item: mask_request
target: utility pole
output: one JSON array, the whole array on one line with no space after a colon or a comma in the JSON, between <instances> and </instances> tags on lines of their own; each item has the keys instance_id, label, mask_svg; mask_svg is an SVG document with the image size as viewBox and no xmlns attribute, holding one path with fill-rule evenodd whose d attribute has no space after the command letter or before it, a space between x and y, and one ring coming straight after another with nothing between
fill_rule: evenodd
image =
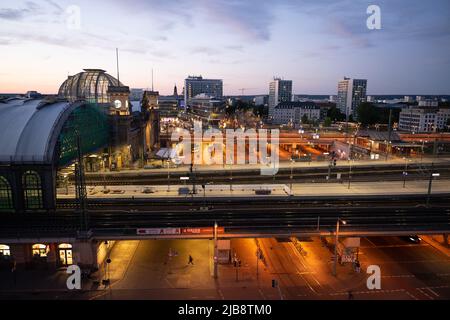
<instances>
[{"instance_id":1,"label":"utility pole","mask_svg":"<svg viewBox=\"0 0 450 320\"><path fill-rule=\"evenodd\" d=\"M337 256L337 249L339 238L339 232L340 222L340 218L337 219L335 238L334 257L333 275L336 276L337 276L337 261L338 257ZM346 221L342 220L343 225L347 224L346 223Z\"/></svg>"},{"instance_id":2,"label":"utility pole","mask_svg":"<svg viewBox=\"0 0 450 320\"><path fill-rule=\"evenodd\" d=\"M87 232L88 228L88 218L86 210L86 201L87 195L85 182L84 177L84 170L82 154L81 145L81 139L79 133L76 133L77 149L77 162L75 165L75 174L76 192L76 196L78 204L80 215L80 232Z\"/></svg>"},{"instance_id":3,"label":"utility pole","mask_svg":"<svg viewBox=\"0 0 450 320\"><path fill-rule=\"evenodd\" d=\"M438 177L441 175L438 173L433 173L434 164L432 162L432 166L429 179L428 191L426 205L428 208L430 201L431 194L432 188L432 182L434 177Z\"/></svg>"},{"instance_id":4,"label":"utility pole","mask_svg":"<svg viewBox=\"0 0 450 320\"><path fill-rule=\"evenodd\" d=\"M349 173L348 178L348 189L350 189L351 181L352 175L351 177L352 171L352 160L350 159Z\"/></svg>"},{"instance_id":5,"label":"utility pole","mask_svg":"<svg viewBox=\"0 0 450 320\"><path fill-rule=\"evenodd\" d=\"M390 147L389 149L391 142L392 124L392 109L390 109L389 114L388 132L388 137L386 153L386 160L387 162L388 158Z\"/></svg>"},{"instance_id":6,"label":"utility pole","mask_svg":"<svg viewBox=\"0 0 450 320\"><path fill-rule=\"evenodd\" d=\"M293 187L293 165L294 161L291 157L290 162L291 160L291 166L290 181L290 194L292 197L293 193L292 189Z\"/></svg>"},{"instance_id":7,"label":"utility pole","mask_svg":"<svg viewBox=\"0 0 450 320\"><path fill-rule=\"evenodd\" d=\"M217 231L218 225L216 221L214 224L214 278L217 279L218 277L218 242L217 235L218 229Z\"/></svg>"},{"instance_id":8,"label":"utility pole","mask_svg":"<svg viewBox=\"0 0 450 320\"><path fill-rule=\"evenodd\" d=\"M233 185L233 175L232 164L230 164L230 192L234 191L233 190L232 183Z\"/></svg>"},{"instance_id":9,"label":"utility pole","mask_svg":"<svg viewBox=\"0 0 450 320\"><path fill-rule=\"evenodd\" d=\"M193 168L193 164L191 162L190 169L190 173L192 181L193 187L192 195L193 193L193 195L197 193L196 191L195 176Z\"/></svg>"},{"instance_id":10,"label":"utility pole","mask_svg":"<svg viewBox=\"0 0 450 320\"><path fill-rule=\"evenodd\" d=\"M403 188L407 187L406 186L406 180L408 173L407 171L408 167L408 160L405 156L405 169L403 173Z\"/></svg>"},{"instance_id":11,"label":"utility pole","mask_svg":"<svg viewBox=\"0 0 450 320\"><path fill-rule=\"evenodd\" d=\"M170 160L167 160L167 171L168 169L167 174L167 192L170 192Z\"/></svg>"}]
</instances>

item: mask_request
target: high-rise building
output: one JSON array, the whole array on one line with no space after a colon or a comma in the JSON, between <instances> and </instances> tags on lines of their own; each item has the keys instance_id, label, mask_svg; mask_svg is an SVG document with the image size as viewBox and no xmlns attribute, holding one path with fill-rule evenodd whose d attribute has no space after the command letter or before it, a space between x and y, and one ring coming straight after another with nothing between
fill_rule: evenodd
<instances>
[{"instance_id":1,"label":"high-rise building","mask_svg":"<svg viewBox=\"0 0 450 320\"><path fill-rule=\"evenodd\" d=\"M202 76L189 76L185 81L184 96L185 100L185 104L188 105L192 99L199 95L203 94L204 95L212 98L221 99L223 98L223 81L220 79L203 79Z\"/></svg>"},{"instance_id":2,"label":"high-rise building","mask_svg":"<svg viewBox=\"0 0 450 320\"><path fill-rule=\"evenodd\" d=\"M353 79L345 77L343 80L339 81L338 86L337 107L341 112L345 114L347 118L351 115L354 115L357 108L362 102L366 101L367 79Z\"/></svg>"},{"instance_id":3,"label":"high-rise building","mask_svg":"<svg viewBox=\"0 0 450 320\"><path fill-rule=\"evenodd\" d=\"M283 80L280 78L275 78L269 85L269 103L268 101L269 109L269 119L273 118L273 113L274 109L279 103L284 102L292 102L292 80Z\"/></svg>"}]
</instances>

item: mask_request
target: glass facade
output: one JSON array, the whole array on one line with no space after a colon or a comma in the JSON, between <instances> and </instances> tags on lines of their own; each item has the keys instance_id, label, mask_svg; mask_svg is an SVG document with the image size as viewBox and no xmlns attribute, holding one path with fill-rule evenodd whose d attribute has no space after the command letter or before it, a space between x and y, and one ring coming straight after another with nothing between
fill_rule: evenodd
<instances>
[{"instance_id":1,"label":"glass facade","mask_svg":"<svg viewBox=\"0 0 450 320\"><path fill-rule=\"evenodd\" d=\"M97 104L90 104L81 106L75 109L66 122L58 138L57 147L59 150L59 156L58 165L63 166L77 158L77 136L79 133L82 154L93 152L108 145L109 133L109 128L107 116Z\"/></svg>"},{"instance_id":2,"label":"glass facade","mask_svg":"<svg viewBox=\"0 0 450 320\"><path fill-rule=\"evenodd\" d=\"M11 187L8 181L5 177L1 176L0 177L0 210L11 209L13 208L12 197L12 192Z\"/></svg>"},{"instance_id":3,"label":"glass facade","mask_svg":"<svg viewBox=\"0 0 450 320\"><path fill-rule=\"evenodd\" d=\"M58 94L59 97L64 98L71 102L82 99L88 102L105 103L109 102L107 93L108 89L108 86L124 86L118 80L105 72L105 70L97 69L84 69L84 71L73 76L69 76L67 80L60 86Z\"/></svg>"},{"instance_id":4,"label":"glass facade","mask_svg":"<svg viewBox=\"0 0 450 320\"><path fill-rule=\"evenodd\" d=\"M41 178L38 173L34 171L28 171L23 174L22 179L22 184L24 193L25 207L27 209L39 209L43 207Z\"/></svg>"}]
</instances>

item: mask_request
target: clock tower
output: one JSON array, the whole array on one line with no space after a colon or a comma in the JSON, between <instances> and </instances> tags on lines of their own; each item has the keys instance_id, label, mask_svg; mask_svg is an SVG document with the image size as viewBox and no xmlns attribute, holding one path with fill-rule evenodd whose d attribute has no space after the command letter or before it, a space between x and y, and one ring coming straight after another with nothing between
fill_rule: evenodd
<instances>
[{"instance_id":1,"label":"clock tower","mask_svg":"<svg viewBox=\"0 0 450 320\"><path fill-rule=\"evenodd\" d=\"M108 94L110 106L110 113L120 115L130 115L129 97L130 91L128 86L108 86Z\"/></svg>"}]
</instances>

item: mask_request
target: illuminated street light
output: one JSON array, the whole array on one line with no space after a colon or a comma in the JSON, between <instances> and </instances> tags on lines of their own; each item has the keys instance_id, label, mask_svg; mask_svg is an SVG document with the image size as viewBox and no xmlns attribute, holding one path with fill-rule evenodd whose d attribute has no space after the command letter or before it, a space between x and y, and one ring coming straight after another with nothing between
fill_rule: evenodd
<instances>
[{"instance_id":1,"label":"illuminated street light","mask_svg":"<svg viewBox=\"0 0 450 320\"><path fill-rule=\"evenodd\" d=\"M430 175L428 188L428 192L426 205L428 208L429 204L431 195L432 185L433 178L436 178L440 176L440 173L431 173Z\"/></svg>"}]
</instances>

